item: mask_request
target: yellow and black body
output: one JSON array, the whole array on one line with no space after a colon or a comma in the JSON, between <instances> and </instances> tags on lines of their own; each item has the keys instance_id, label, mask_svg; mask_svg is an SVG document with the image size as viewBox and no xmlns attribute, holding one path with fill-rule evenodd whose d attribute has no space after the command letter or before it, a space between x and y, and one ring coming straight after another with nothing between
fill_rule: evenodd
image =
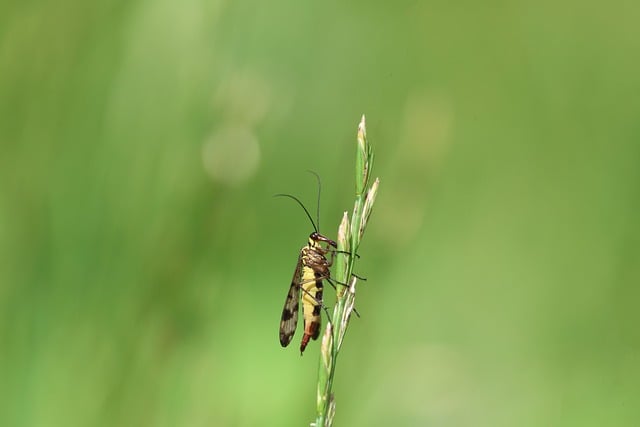
<instances>
[{"instance_id":1,"label":"yellow and black body","mask_svg":"<svg viewBox=\"0 0 640 427\"><path fill-rule=\"evenodd\" d=\"M281 345L285 348L289 344L296 330L300 300L301 298L304 324L304 333L300 347L301 354L303 353L310 339L317 339L320 333L323 285L323 280L331 278L329 267L331 266L337 244L333 241L315 231L309 235L308 244L301 249L297 264L282 313L279 332ZM332 257L328 260L325 255L330 252Z\"/></svg>"}]
</instances>

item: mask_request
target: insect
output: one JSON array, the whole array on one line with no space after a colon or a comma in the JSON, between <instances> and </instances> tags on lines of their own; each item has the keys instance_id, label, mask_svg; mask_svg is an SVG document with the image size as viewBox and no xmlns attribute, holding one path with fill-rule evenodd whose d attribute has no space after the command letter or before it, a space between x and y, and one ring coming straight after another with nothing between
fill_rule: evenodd
<instances>
[{"instance_id":1,"label":"insect","mask_svg":"<svg viewBox=\"0 0 640 427\"><path fill-rule=\"evenodd\" d=\"M309 236L307 245L301 248L296 267L285 302L281 318L279 332L280 342L283 347L288 346L291 341L296 330L300 300L302 304L304 330L300 348L302 355L311 338L315 340L319 337L321 326L321 317L320 310L324 307L322 302L323 286L323 280L331 281L331 274L329 268L332 264L336 246L336 242L319 233L318 228L302 202L295 197L287 194L277 194L276 196L288 197L296 201L304 210L315 229ZM330 260L325 256L331 252ZM317 199L320 200L320 186Z\"/></svg>"}]
</instances>

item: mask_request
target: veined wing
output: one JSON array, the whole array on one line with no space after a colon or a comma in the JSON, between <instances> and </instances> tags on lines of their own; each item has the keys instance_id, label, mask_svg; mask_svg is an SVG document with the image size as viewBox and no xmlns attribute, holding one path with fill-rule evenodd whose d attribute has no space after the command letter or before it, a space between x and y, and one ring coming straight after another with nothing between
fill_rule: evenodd
<instances>
[{"instance_id":1,"label":"veined wing","mask_svg":"<svg viewBox=\"0 0 640 427\"><path fill-rule=\"evenodd\" d=\"M300 255L285 302L281 318L279 334L280 338L280 342L283 347L286 347L291 341L295 332L297 324L299 307L299 293L302 270L302 256Z\"/></svg>"}]
</instances>

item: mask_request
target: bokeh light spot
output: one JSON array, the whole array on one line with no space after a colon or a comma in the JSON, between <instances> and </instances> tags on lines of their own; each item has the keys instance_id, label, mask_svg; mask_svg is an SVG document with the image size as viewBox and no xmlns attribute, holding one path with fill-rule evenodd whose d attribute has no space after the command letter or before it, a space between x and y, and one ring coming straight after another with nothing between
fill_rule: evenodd
<instances>
[{"instance_id":1,"label":"bokeh light spot","mask_svg":"<svg viewBox=\"0 0 640 427\"><path fill-rule=\"evenodd\" d=\"M236 185L245 182L255 173L260 159L260 148L256 137L247 127L227 127L215 131L203 146L202 154L204 167L209 176L216 181L230 185Z\"/></svg>"}]
</instances>

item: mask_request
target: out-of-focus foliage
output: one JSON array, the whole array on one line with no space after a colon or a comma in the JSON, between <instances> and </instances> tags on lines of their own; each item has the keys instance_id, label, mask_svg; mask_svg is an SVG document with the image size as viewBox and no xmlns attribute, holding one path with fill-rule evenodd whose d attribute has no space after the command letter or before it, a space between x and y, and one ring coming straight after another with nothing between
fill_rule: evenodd
<instances>
[{"instance_id":1,"label":"out-of-focus foliage","mask_svg":"<svg viewBox=\"0 0 640 427\"><path fill-rule=\"evenodd\" d=\"M316 187L308 168L323 176L321 232L334 236L343 211L352 208L356 125L362 113L368 114L368 135L376 150L375 176L381 177L380 193L361 249L358 273L370 279L360 285L357 306L363 318L353 320L338 364L336 426L632 426L640 424L640 313L640 227L640 96L640 8L635 2L344 2L244 1L15 1L0 3L0 426L301 426L313 420L318 343L311 343L304 356L277 343L278 321L298 252L312 228L297 205L270 196L281 191L299 195L314 211Z\"/></svg>"}]
</instances>

